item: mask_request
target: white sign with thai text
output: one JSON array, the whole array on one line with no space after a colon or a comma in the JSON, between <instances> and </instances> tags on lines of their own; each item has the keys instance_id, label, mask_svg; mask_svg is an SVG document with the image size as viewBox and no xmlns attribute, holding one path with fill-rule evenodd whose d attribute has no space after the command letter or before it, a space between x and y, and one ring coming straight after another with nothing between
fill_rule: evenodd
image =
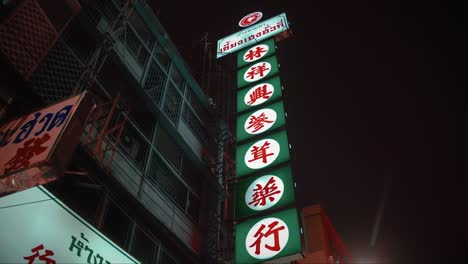
<instances>
[{"instance_id":1,"label":"white sign with thai text","mask_svg":"<svg viewBox=\"0 0 468 264\"><path fill-rule=\"evenodd\" d=\"M221 57L234 52L251 45L275 35L279 33L289 29L286 15L287 14L283 13L279 15L254 25L247 28L243 30L233 34L221 39L217 43L217 58Z\"/></svg>"},{"instance_id":2,"label":"white sign with thai text","mask_svg":"<svg viewBox=\"0 0 468 264\"><path fill-rule=\"evenodd\" d=\"M2 222L0 226L0 233L2 237L0 241L0 263L46 263L50 264L69 263L95 263L99 264L120 263L140 263L107 238L70 209L44 188L42 186L38 186L0 198L0 218Z\"/></svg>"}]
</instances>

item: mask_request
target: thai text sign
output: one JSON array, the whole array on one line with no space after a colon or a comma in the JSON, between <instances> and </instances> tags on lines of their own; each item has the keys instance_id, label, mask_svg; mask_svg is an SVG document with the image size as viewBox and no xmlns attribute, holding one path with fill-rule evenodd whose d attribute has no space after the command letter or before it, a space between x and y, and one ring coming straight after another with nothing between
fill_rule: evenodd
<instances>
[{"instance_id":1,"label":"thai text sign","mask_svg":"<svg viewBox=\"0 0 468 264\"><path fill-rule=\"evenodd\" d=\"M248 110L260 107L274 101L282 96L282 90L279 75L270 79L261 82L254 85L238 91L237 98L237 112L239 113Z\"/></svg>"},{"instance_id":2,"label":"thai text sign","mask_svg":"<svg viewBox=\"0 0 468 264\"><path fill-rule=\"evenodd\" d=\"M43 161L47 160L63 130L66 126L73 112L80 100L81 95L78 95L61 102L35 112L27 116L12 121L8 123L0 128L0 177L32 166Z\"/></svg>"},{"instance_id":3,"label":"thai text sign","mask_svg":"<svg viewBox=\"0 0 468 264\"><path fill-rule=\"evenodd\" d=\"M286 122L283 104L283 101L280 101L261 108L255 111L248 112L239 116L237 119L237 125L236 138L237 142L259 135L264 134L277 128L284 126Z\"/></svg>"},{"instance_id":4,"label":"thai text sign","mask_svg":"<svg viewBox=\"0 0 468 264\"><path fill-rule=\"evenodd\" d=\"M261 80L265 80L277 74L279 70L277 61L276 56L270 56L270 57L257 61L249 65L238 70L237 75L237 87L240 88L250 84L252 84Z\"/></svg>"},{"instance_id":5,"label":"thai text sign","mask_svg":"<svg viewBox=\"0 0 468 264\"><path fill-rule=\"evenodd\" d=\"M268 38L273 36L288 29L289 27L287 22L286 13L281 14L247 28L243 30L233 34L221 39L217 43L217 53L216 57L219 58L228 54L234 52Z\"/></svg>"},{"instance_id":6,"label":"thai text sign","mask_svg":"<svg viewBox=\"0 0 468 264\"><path fill-rule=\"evenodd\" d=\"M250 179L239 182L236 186L236 219L242 218L285 206L293 204L295 200L295 192L291 169L289 165L288 165L279 169L250 178Z\"/></svg>"},{"instance_id":7,"label":"thai text sign","mask_svg":"<svg viewBox=\"0 0 468 264\"><path fill-rule=\"evenodd\" d=\"M237 54L237 67L241 67L254 62L260 59L265 58L275 53L275 43L274 39L270 39L263 42L250 47L240 51Z\"/></svg>"},{"instance_id":8,"label":"thai text sign","mask_svg":"<svg viewBox=\"0 0 468 264\"><path fill-rule=\"evenodd\" d=\"M49 264L62 263L94 263L99 264L122 263L140 263L76 214L42 186L38 186L0 198L0 218L2 222L0 229L3 239L0 239L0 254L2 263L45 263Z\"/></svg>"},{"instance_id":9,"label":"thai text sign","mask_svg":"<svg viewBox=\"0 0 468 264\"><path fill-rule=\"evenodd\" d=\"M236 263L262 263L268 261L268 263L285 263L302 257L302 247L300 235L299 223L296 208L290 209L271 214L267 216L248 220L237 225L236 228L236 238L235 253Z\"/></svg>"},{"instance_id":10,"label":"thai text sign","mask_svg":"<svg viewBox=\"0 0 468 264\"><path fill-rule=\"evenodd\" d=\"M251 173L265 169L289 160L290 157L289 152L289 148L286 131L285 130L270 134L259 140L252 141L241 145L237 146L236 151L236 177L241 177Z\"/></svg>"}]
</instances>

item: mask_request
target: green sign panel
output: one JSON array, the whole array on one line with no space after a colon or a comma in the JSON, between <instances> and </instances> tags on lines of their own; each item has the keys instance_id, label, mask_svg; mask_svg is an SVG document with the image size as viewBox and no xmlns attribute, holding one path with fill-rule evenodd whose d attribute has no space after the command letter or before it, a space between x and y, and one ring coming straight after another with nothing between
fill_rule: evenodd
<instances>
[{"instance_id":1,"label":"green sign panel","mask_svg":"<svg viewBox=\"0 0 468 264\"><path fill-rule=\"evenodd\" d=\"M242 67L246 65L267 57L275 53L275 44L274 39L270 39L268 40L250 47L240 51L237 54L237 65L238 67Z\"/></svg>"},{"instance_id":2,"label":"green sign panel","mask_svg":"<svg viewBox=\"0 0 468 264\"><path fill-rule=\"evenodd\" d=\"M278 73L279 69L276 57L274 55L267 58L256 61L249 65L238 70L237 75L237 87L240 88L245 86L251 84L255 83L261 80L265 80L273 76Z\"/></svg>"},{"instance_id":3,"label":"green sign panel","mask_svg":"<svg viewBox=\"0 0 468 264\"><path fill-rule=\"evenodd\" d=\"M236 263L248 264L268 262L269 263L284 263L302 258L302 248L297 210L292 208L263 217L249 220L236 225L235 259Z\"/></svg>"},{"instance_id":4,"label":"green sign panel","mask_svg":"<svg viewBox=\"0 0 468 264\"><path fill-rule=\"evenodd\" d=\"M289 160L290 156L287 135L285 130L267 135L260 139L237 146L236 151L236 177L241 177L251 173L265 169Z\"/></svg>"},{"instance_id":5,"label":"green sign panel","mask_svg":"<svg viewBox=\"0 0 468 264\"><path fill-rule=\"evenodd\" d=\"M254 111L249 112L241 115L237 118L237 142L259 135L264 134L273 130L286 124L283 104L283 100Z\"/></svg>"},{"instance_id":6,"label":"green sign panel","mask_svg":"<svg viewBox=\"0 0 468 264\"><path fill-rule=\"evenodd\" d=\"M244 181L237 183L236 188L236 219L242 218L289 205L293 204L295 200L295 189L290 166L288 166L263 174L256 176Z\"/></svg>"},{"instance_id":7,"label":"green sign panel","mask_svg":"<svg viewBox=\"0 0 468 264\"><path fill-rule=\"evenodd\" d=\"M282 96L282 91L281 84L279 76L269 79L254 85L238 91L237 98L237 112L239 113L247 110L256 108L268 104Z\"/></svg>"}]
</instances>

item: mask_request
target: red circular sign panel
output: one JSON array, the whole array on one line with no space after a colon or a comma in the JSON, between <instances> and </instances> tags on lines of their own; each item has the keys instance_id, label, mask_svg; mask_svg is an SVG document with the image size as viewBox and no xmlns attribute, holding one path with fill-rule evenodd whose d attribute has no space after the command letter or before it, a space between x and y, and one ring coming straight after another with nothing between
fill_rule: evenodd
<instances>
[{"instance_id":1,"label":"red circular sign panel","mask_svg":"<svg viewBox=\"0 0 468 264\"><path fill-rule=\"evenodd\" d=\"M262 17L262 13L260 12L254 12L250 14L249 14L242 18L239 22L239 26L242 27L247 27L254 24L259 21Z\"/></svg>"}]
</instances>

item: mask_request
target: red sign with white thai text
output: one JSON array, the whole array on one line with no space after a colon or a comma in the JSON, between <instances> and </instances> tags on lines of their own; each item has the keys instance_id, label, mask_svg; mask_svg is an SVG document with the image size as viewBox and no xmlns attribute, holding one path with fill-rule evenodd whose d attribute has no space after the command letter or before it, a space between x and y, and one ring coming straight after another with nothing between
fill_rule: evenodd
<instances>
[{"instance_id":1,"label":"red sign with white thai text","mask_svg":"<svg viewBox=\"0 0 468 264\"><path fill-rule=\"evenodd\" d=\"M46 160L59 136L73 112L75 106L82 96L78 95L67 100L35 112L27 116L12 121L0 128L0 177L22 169L28 168L42 161Z\"/></svg>"}]
</instances>

